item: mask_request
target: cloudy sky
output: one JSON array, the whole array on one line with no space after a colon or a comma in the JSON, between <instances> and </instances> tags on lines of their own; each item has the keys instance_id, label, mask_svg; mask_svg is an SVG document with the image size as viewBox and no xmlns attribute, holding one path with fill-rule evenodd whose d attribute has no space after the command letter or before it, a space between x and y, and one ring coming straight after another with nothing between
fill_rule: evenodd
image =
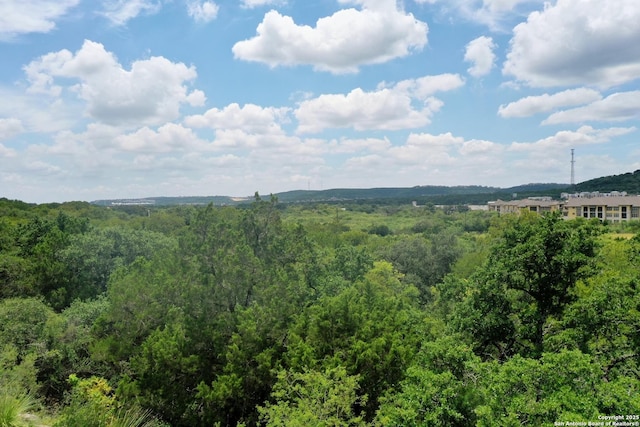
<instances>
[{"instance_id":1,"label":"cloudy sky","mask_svg":"<svg viewBox=\"0 0 640 427\"><path fill-rule=\"evenodd\" d=\"M0 0L0 197L39 202L158 196L266 194L296 189L360 188L426 185L486 185L503 187L534 182L570 182L570 149L576 149L576 181L640 170L640 1L634 0L137 0Z\"/></svg>"}]
</instances>

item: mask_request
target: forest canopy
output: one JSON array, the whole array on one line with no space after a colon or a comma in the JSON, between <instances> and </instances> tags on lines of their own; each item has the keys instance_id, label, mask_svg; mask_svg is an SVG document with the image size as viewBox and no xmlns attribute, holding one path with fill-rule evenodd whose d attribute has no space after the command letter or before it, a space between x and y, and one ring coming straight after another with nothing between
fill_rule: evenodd
<instances>
[{"instance_id":1,"label":"forest canopy","mask_svg":"<svg viewBox=\"0 0 640 427\"><path fill-rule=\"evenodd\" d=\"M552 425L557 422L595 422L609 416L640 414L640 239L636 225L616 226L580 219L565 221L559 214L506 216L453 208L350 204L317 204L287 205L258 198L249 206L109 208L80 203L32 205L4 200L0 204L0 415L0 426L25 425L76 426L481 426Z\"/></svg>"}]
</instances>

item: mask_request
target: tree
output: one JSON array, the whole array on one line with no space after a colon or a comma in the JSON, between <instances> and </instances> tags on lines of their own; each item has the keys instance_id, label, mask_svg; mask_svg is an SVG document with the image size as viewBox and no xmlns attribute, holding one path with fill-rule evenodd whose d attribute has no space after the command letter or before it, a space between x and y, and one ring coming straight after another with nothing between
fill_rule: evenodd
<instances>
[{"instance_id":1,"label":"tree","mask_svg":"<svg viewBox=\"0 0 640 427\"><path fill-rule=\"evenodd\" d=\"M376 415L375 424L381 426L395 425L410 426L465 426L474 425L476 420L474 410L480 398L477 367L479 360L473 353L470 347L464 344L456 336L447 336L425 343L413 364L407 369L406 376L397 388L391 389L381 400L381 405Z\"/></svg>"},{"instance_id":2,"label":"tree","mask_svg":"<svg viewBox=\"0 0 640 427\"><path fill-rule=\"evenodd\" d=\"M498 339L499 328L517 326L520 344L525 348L530 344L533 357L540 357L543 351L545 324L550 316L558 316L575 297L574 287L579 280L587 277L593 272L590 268L594 263L597 247L596 236L602 231L598 223L580 220L564 221L559 213L541 216L524 215L503 230L484 267L474 279L478 285L471 297L470 308L487 321L481 319L481 324L493 319L499 324L505 324L497 329L489 324L483 329L494 332L485 337L490 341ZM467 326L468 321L461 324Z\"/></svg>"},{"instance_id":3,"label":"tree","mask_svg":"<svg viewBox=\"0 0 640 427\"><path fill-rule=\"evenodd\" d=\"M545 353L538 359L524 358L518 355L501 364L494 361L483 364L482 381L479 387L485 401L476 407L475 411L478 417L477 425L482 427L496 426L551 425L555 422L598 420L598 415L602 413L598 391L602 374L601 367L590 356L577 351L568 351L564 350L558 353Z\"/></svg>"},{"instance_id":4,"label":"tree","mask_svg":"<svg viewBox=\"0 0 640 427\"><path fill-rule=\"evenodd\" d=\"M404 280L415 285L420 291L421 302L425 304L431 300L431 288L443 280L444 276L450 272L453 264L460 254L456 237L450 232L445 231L432 235L430 241L420 237L405 238L391 246L384 257L392 262L398 271L404 275Z\"/></svg>"},{"instance_id":5,"label":"tree","mask_svg":"<svg viewBox=\"0 0 640 427\"><path fill-rule=\"evenodd\" d=\"M370 420L374 417L379 397L403 378L406 368L411 362L425 333L423 320L416 301L417 289L400 281L397 273L389 262L374 262L374 267L360 280L333 296L325 296L299 316L288 337L289 347L285 357L291 369L298 371L309 369L321 370L327 368L343 366L350 375L359 375L360 393L368 396L365 408L365 419Z\"/></svg>"},{"instance_id":6,"label":"tree","mask_svg":"<svg viewBox=\"0 0 640 427\"><path fill-rule=\"evenodd\" d=\"M348 375L345 367L334 367L320 372L311 370L303 372L280 371L271 396L271 401L258 409L265 427L303 427L307 426L322 427L350 427L365 426L363 417L354 412L355 407L362 406L366 398L358 394L358 377Z\"/></svg>"}]
</instances>

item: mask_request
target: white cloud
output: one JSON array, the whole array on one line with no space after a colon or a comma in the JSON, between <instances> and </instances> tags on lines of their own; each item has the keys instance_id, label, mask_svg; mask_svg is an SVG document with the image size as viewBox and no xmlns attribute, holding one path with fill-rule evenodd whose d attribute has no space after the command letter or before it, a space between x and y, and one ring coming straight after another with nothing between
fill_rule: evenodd
<instances>
[{"instance_id":1,"label":"white cloud","mask_svg":"<svg viewBox=\"0 0 640 427\"><path fill-rule=\"evenodd\" d=\"M457 74L448 74L432 75L425 76L415 79L411 79L400 81L395 85L395 89L404 93L413 98L424 101L433 95L438 92L447 92L458 88L464 85L464 80ZM380 90L381 88L390 87L384 83L379 86Z\"/></svg>"},{"instance_id":2,"label":"white cloud","mask_svg":"<svg viewBox=\"0 0 640 427\"><path fill-rule=\"evenodd\" d=\"M603 99L595 101L588 105L582 107L556 112L543 121L543 124L578 123L592 121L618 121L635 120L640 119L640 91L615 93Z\"/></svg>"},{"instance_id":3,"label":"white cloud","mask_svg":"<svg viewBox=\"0 0 640 427\"><path fill-rule=\"evenodd\" d=\"M298 133L315 133L327 128L352 128L359 131L372 129L389 130L416 128L428 125L431 120L431 116L441 108L443 104L440 100L431 96L434 92L451 90L465 84L458 75L446 74L437 76L428 76L413 80L404 80L389 88L383 84L374 92L365 92L359 87L346 94L325 94L313 99L306 100L300 103L295 115L299 122ZM414 106L414 101L420 101L419 106Z\"/></svg>"},{"instance_id":4,"label":"white cloud","mask_svg":"<svg viewBox=\"0 0 640 427\"><path fill-rule=\"evenodd\" d=\"M540 157L550 157L551 153L555 153L572 148L584 145L596 144L609 142L612 138L628 134L637 130L635 127L621 128L612 128L596 129L590 126L583 126L575 131L561 131L549 137L541 139L537 141L528 143L521 143L515 142L510 145L509 150L514 151L527 151L534 152Z\"/></svg>"},{"instance_id":5,"label":"white cloud","mask_svg":"<svg viewBox=\"0 0 640 427\"><path fill-rule=\"evenodd\" d=\"M566 90L551 95L546 94L535 96L529 96L499 107L498 115L505 118L522 117L526 117L541 113L549 112L562 107L578 105L589 103L598 100L602 98L599 92L592 89L584 88Z\"/></svg>"},{"instance_id":6,"label":"white cloud","mask_svg":"<svg viewBox=\"0 0 640 427\"><path fill-rule=\"evenodd\" d=\"M494 153L494 152L502 150L502 146L491 141L483 140L470 140L465 142L459 150L460 154L465 155L478 155Z\"/></svg>"},{"instance_id":7,"label":"white cloud","mask_svg":"<svg viewBox=\"0 0 640 427\"><path fill-rule=\"evenodd\" d=\"M241 7L249 9L265 6L272 5L274 6L286 4L286 0L241 0Z\"/></svg>"},{"instance_id":8,"label":"white cloud","mask_svg":"<svg viewBox=\"0 0 640 427\"><path fill-rule=\"evenodd\" d=\"M463 138L453 136L451 133L437 135L425 134L411 134L404 145L391 147L383 157L391 159L395 163L403 165L412 165L421 167L430 166L443 166L453 164L454 158L451 152L463 143Z\"/></svg>"},{"instance_id":9,"label":"white cloud","mask_svg":"<svg viewBox=\"0 0 640 427\"><path fill-rule=\"evenodd\" d=\"M22 91L19 91L17 87L7 88L0 86L0 117L10 117L14 119L19 120L25 132L54 132L71 127L75 124L82 115L82 110L75 105L67 104L58 98L50 98L44 97L39 94L26 94Z\"/></svg>"},{"instance_id":10,"label":"white cloud","mask_svg":"<svg viewBox=\"0 0 640 427\"><path fill-rule=\"evenodd\" d=\"M17 35L31 33L35 32L40 33L46 33L52 30L56 27L56 20L62 17L71 9L80 3L80 0L38 0L20 1L4 0L0 2L0 40L9 39Z\"/></svg>"},{"instance_id":11,"label":"white cloud","mask_svg":"<svg viewBox=\"0 0 640 427\"><path fill-rule=\"evenodd\" d=\"M0 143L0 159L3 158L12 158L17 156L17 154L16 150L7 147Z\"/></svg>"},{"instance_id":12,"label":"white cloud","mask_svg":"<svg viewBox=\"0 0 640 427\"><path fill-rule=\"evenodd\" d=\"M605 88L625 83L637 79L640 75L640 14L640 3L636 0L619 0L614 4L599 0L559 0L553 4L547 3L543 11L531 13L526 21L515 27L507 59L503 68L503 73L535 87L546 87L568 85L591 85Z\"/></svg>"},{"instance_id":13,"label":"white cloud","mask_svg":"<svg viewBox=\"0 0 640 427\"><path fill-rule=\"evenodd\" d=\"M509 24L514 19L518 19L523 16L534 7L543 5L546 0L413 0L419 4L428 4L439 5L442 12L449 15L454 15L473 22L487 26L492 30L503 32L509 28Z\"/></svg>"},{"instance_id":14,"label":"white cloud","mask_svg":"<svg viewBox=\"0 0 640 427\"><path fill-rule=\"evenodd\" d=\"M159 0L104 0L103 3L104 10L101 14L111 21L115 25L124 25L130 20L135 18L141 14L152 14L156 13L161 9L162 5Z\"/></svg>"},{"instance_id":15,"label":"white cloud","mask_svg":"<svg viewBox=\"0 0 640 427\"><path fill-rule=\"evenodd\" d=\"M374 92L365 92L358 87L346 95L336 94L322 95L317 98L302 102L294 114L299 122L298 131L302 133L312 133L319 132L327 128L339 128L352 127L357 130L378 129L391 130L420 127L429 124L431 115L440 108L441 104L435 101L419 110L414 109L411 105L411 98L403 93L388 89L384 89Z\"/></svg>"},{"instance_id":16,"label":"white cloud","mask_svg":"<svg viewBox=\"0 0 640 427\"><path fill-rule=\"evenodd\" d=\"M497 46L496 45L491 37L482 36L473 40L466 45L466 51L464 56L464 60L473 64L467 71L471 75L475 77L480 77L489 74L494 65L496 57L494 50Z\"/></svg>"},{"instance_id":17,"label":"white cloud","mask_svg":"<svg viewBox=\"0 0 640 427\"><path fill-rule=\"evenodd\" d=\"M18 134L24 131L22 123L19 119L13 118L8 118L4 119L0 118L0 140L4 140L9 139Z\"/></svg>"},{"instance_id":18,"label":"white cloud","mask_svg":"<svg viewBox=\"0 0 640 427\"><path fill-rule=\"evenodd\" d=\"M388 181L402 182L406 185L416 185L416 183L427 183L431 185L449 185L457 183L450 171L455 170L457 174L474 177L474 183L485 182L490 179L494 180L504 179L499 167L505 152L502 146L491 141L475 140L466 140L448 132L443 134L411 133L403 144L390 146L383 150L372 153L361 153L346 160L343 167L338 171L338 178L344 173L350 174L350 182L359 181L363 187L388 186Z\"/></svg>"},{"instance_id":19,"label":"white cloud","mask_svg":"<svg viewBox=\"0 0 640 427\"><path fill-rule=\"evenodd\" d=\"M420 49L426 45L428 28L426 23L417 20L413 15L398 11L393 0L380 0L371 7L373 2L367 0L360 11L352 8L341 10L328 17L319 19L314 27L303 25L297 25L291 17L285 16L273 10L267 13L257 28L257 34L254 38L236 43L233 47L234 56L239 59L265 63L272 67L301 65L305 64L312 65L315 69L335 73L354 73L361 65L381 63L407 55L414 50Z\"/></svg>"},{"instance_id":20,"label":"white cloud","mask_svg":"<svg viewBox=\"0 0 640 427\"><path fill-rule=\"evenodd\" d=\"M362 151L381 152L387 149L391 146L391 142L386 138L383 139L373 138L353 139L347 138L343 138L338 141L332 141L330 144L330 151L333 153L356 153Z\"/></svg>"},{"instance_id":21,"label":"white cloud","mask_svg":"<svg viewBox=\"0 0 640 427\"><path fill-rule=\"evenodd\" d=\"M495 12L501 12L510 11L516 9L520 5L524 3L530 3L532 0L483 0L483 8L490 11Z\"/></svg>"},{"instance_id":22,"label":"white cloud","mask_svg":"<svg viewBox=\"0 0 640 427\"><path fill-rule=\"evenodd\" d=\"M189 0L187 3L187 9L189 16L193 18L196 22L202 22L206 23L214 20L217 16L219 10L219 6L215 2L209 1L200 2L199 0Z\"/></svg>"},{"instance_id":23,"label":"white cloud","mask_svg":"<svg viewBox=\"0 0 640 427\"><path fill-rule=\"evenodd\" d=\"M114 145L121 150L125 151L155 153L162 153L178 151L183 151L190 148L192 149L198 147L200 152L206 144L197 137L193 131L178 124L168 123L155 130L145 126L133 133L117 136L114 140Z\"/></svg>"},{"instance_id":24,"label":"white cloud","mask_svg":"<svg viewBox=\"0 0 640 427\"><path fill-rule=\"evenodd\" d=\"M81 49L74 54L66 50L47 54L27 65L25 71L31 84L28 90L32 93L43 93L55 96L62 95L63 88L57 81L63 79L77 79L79 83L69 87L68 91L75 94L87 103L87 114L98 121L113 125L142 124L157 124L178 118L181 104L196 106L203 105L205 97L201 91L195 90L190 92L185 83L195 80L197 74L195 68L179 63L174 63L163 57L154 57L133 62L130 70L124 70L113 54L106 51L102 44L86 40Z\"/></svg>"},{"instance_id":25,"label":"white cloud","mask_svg":"<svg viewBox=\"0 0 640 427\"><path fill-rule=\"evenodd\" d=\"M188 126L200 128L203 127L209 127L215 129L238 129L248 133L268 134L281 133L282 131L279 124L288 121L289 108L277 108L271 107L265 108L252 104L247 104L241 107L236 103L233 103L222 109L213 108L201 115L195 115L186 117L184 121Z\"/></svg>"}]
</instances>

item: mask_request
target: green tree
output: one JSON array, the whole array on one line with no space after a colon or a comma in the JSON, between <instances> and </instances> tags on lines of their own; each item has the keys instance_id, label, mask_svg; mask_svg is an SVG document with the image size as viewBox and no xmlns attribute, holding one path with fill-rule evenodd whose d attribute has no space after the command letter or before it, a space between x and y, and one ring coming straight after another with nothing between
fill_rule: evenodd
<instances>
[{"instance_id":1,"label":"green tree","mask_svg":"<svg viewBox=\"0 0 640 427\"><path fill-rule=\"evenodd\" d=\"M271 396L271 401L258 409L263 423L267 427L302 427L306 426L323 427L353 427L366 425L362 416L354 412L354 407L362 407L366 398L358 394L358 377L348 375L346 369L342 367L334 367L320 372L311 370L303 372L280 371Z\"/></svg>"},{"instance_id":2,"label":"green tree","mask_svg":"<svg viewBox=\"0 0 640 427\"><path fill-rule=\"evenodd\" d=\"M567 304L576 299L575 288L577 281L591 275L597 247L596 237L600 232L599 223L563 220L560 214L522 216L503 229L485 265L473 279L477 284L466 304L461 306L459 328L466 329L480 339L480 346L512 347L517 340L521 351L540 357L544 348L544 328L550 316L560 316Z\"/></svg>"},{"instance_id":3,"label":"green tree","mask_svg":"<svg viewBox=\"0 0 640 427\"><path fill-rule=\"evenodd\" d=\"M400 281L391 264L384 262L377 262L364 278L334 296L323 297L301 315L289 334L289 348L285 358L292 370L317 369L344 366L350 375L358 375L361 393L368 396L365 411L366 418L371 421L378 406L378 398L402 379L406 368L411 362L427 329L417 305L417 289Z\"/></svg>"},{"instance_id":4,"label":"green tree","mask_svg":"<svg viewBox=\"0 0 640 427\"><path fill-rule=\"evenodd\" d=\"M480 402L478 360L470 347L462 343L458 337L446 336L425 343L415 361L407 370L405 377L397 388L392 389L382 398L380 407L376 415L375 424L382 426L394 425L411 426L465 426L474 425L476 421L475 408Z\"/></svg>"},{"instance_id":5,"label":"green tree","mask_svg":"<svg viewBox=\"0 0 640 427\"><path fill-rule=\"evenodd\" d=\"M385 258L393 263L397 270L404 275L404 280L416 286L420 291L420 298L423 305L431 300L432 287L443 280L444 276L450 272L453 264L460 254L456 238L451 232L442 232L431 236L430 242L422 237L403 238L388 249Z\"/></svg>"},{"instance_id":6,"label":"green tree","mask_svg":"<svg viewBox=\"0 0 640 427\"><path fill-rule=\"evenodd\" d=\"M487 370L481 374L483 381L481 391L485 397L484 402L475 409L478 419L477 426L516 426L527 425L538 426L551 425L555 422L582 421L596 420L601 412L597 390L602 380L602 372L600 366L590 356L577 351L563 351L556 353L544 353L540 359L524 358L518 355L501 364L492 361L484 365Z\"/></svg>"}]
</instances>

